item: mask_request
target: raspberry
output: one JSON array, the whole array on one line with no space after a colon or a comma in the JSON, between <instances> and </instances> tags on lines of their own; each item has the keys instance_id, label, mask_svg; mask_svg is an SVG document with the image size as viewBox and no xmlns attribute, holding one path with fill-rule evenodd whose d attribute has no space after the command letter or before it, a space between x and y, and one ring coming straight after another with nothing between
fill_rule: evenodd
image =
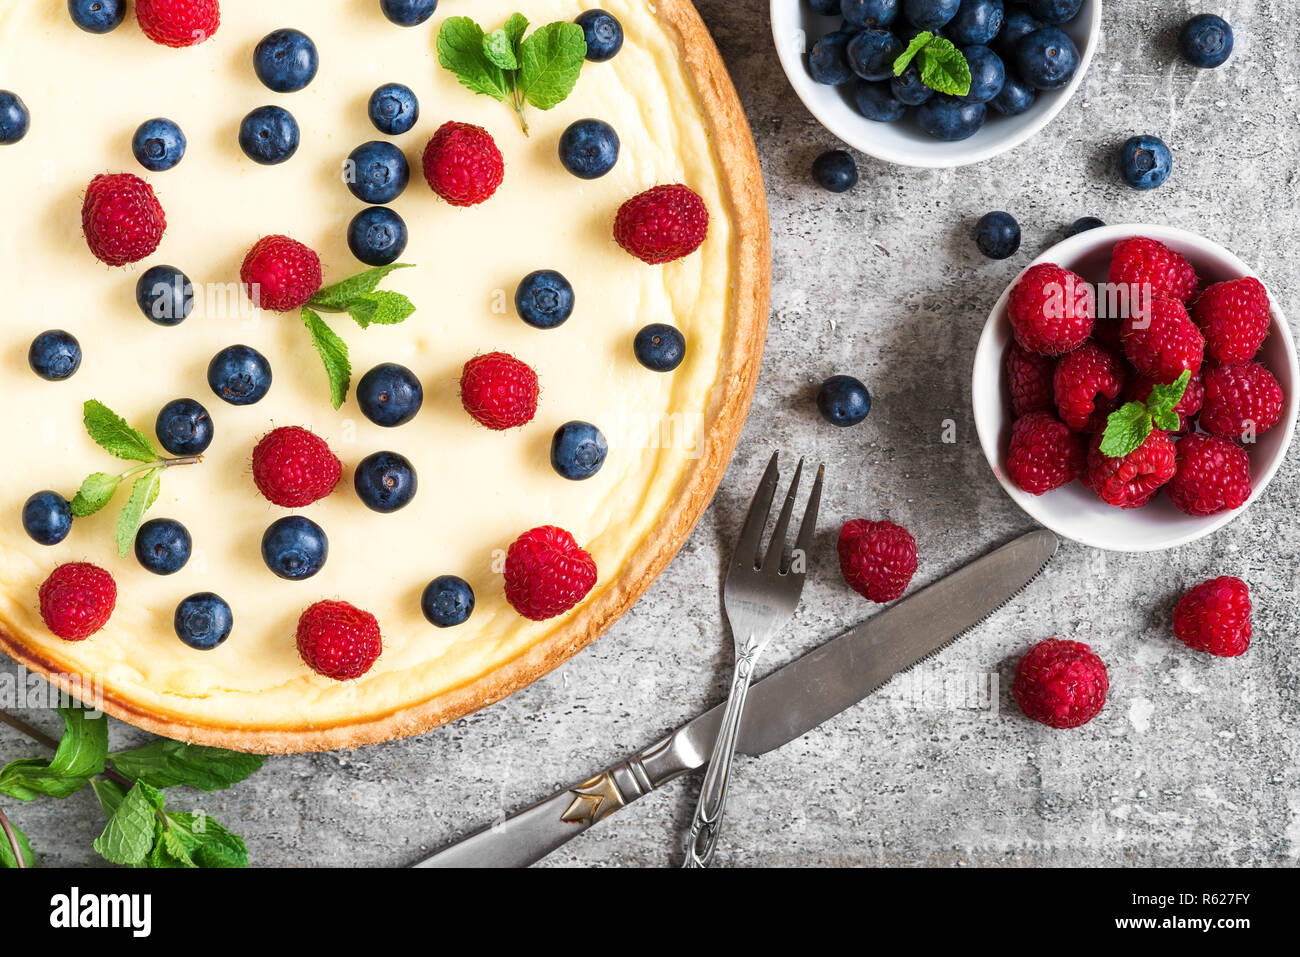
<instances>
[{"instance_id":1,"label":"raspberry","mask_svg":"<svg viewBox=\"0 0 1300 957\"><path fill-rule=\"evenodd\" d=\"M1184 370L1190 370L1194 377L1199 371L1203 362L1204 337L1188 316L1186 309L1180 301L1162 296L1152 298L1148 308L1135 311L1121 322L1121 334L1125 355L1139 373L1163 384L1170 384L1177 380Z\"/></svg>"},{"instance_id":2,"label":"raspberry","mask_svg":"<svg viewBox=\"0 0 1300 957\"><path fill-rule=\"evenodd\" d=\"M1054 412L1053 377L1055 366L1053 359L1028 352L1018 344L1013 343L1007 355L1006 366L1014 414L1019 417L1038 411Z\"/></svg>"},{"instance_id":3,"label":"raspberry","mask_svg":"<svg viewBox=\"0 0 1300 957\"><path fill-rule=\"evenodd\" d=\"M545 620L567 612L585 598L597 581L597 566L589 554L579 546L569 532L554 526L541 526L521 534L508 548L504 570L506 598L519 614L534 621Z\"/></svg>"},{"instance_id":4,"label":"raspberry","mask_svg":"<svg viewBox=\"0 0 1300 957\"><path fill-rule=\"evenodd\" d=\"M218 0L136 0L137 19L143 32L156 43L175 48L183 48L201 43L216 33L220 25L220 12Z\"/></svg>"},{"instance_id":5,"label":"raspberry","mask_svg":"<svg viewBox=\"0 0 1300 957\"><path fill-rule=\"evenodd\" d=\"M278 312L289 312L305 306L320 289L323 281L321 262L318 255L307 246L284 235L271 235L260 239L247 254L241 269L241 278L246 293L256 306Z\"/></svg>"},{"instance_id":6,"label":"raspberry","mask_svg":"<svg viewBox=\"0 0 1300 957\"><path fill-rule=\"evenodd\" d=\"M1231 441L1202 433L1195 433L1182 438L1177 445L1176 473L1169 486L1168 495L1175 506L1185 513L1196 516L1206 516L1242 507L1252 492L1249 458L1244 450Z\"/></svg>"},{"instance_id":7,"label":"raspberry","mask_svg":"<svg viewBox=\"0 0 1300 957\"><path fill-rule=\"evenodd\" d=\"M1065 355L1058 361L1053 380L1056 405L1061 419L1073 430L1083 432L1095 432L1104 430L1108 415L1118 407L1118 399L1125 380L1124 368L1113 355L1091 342L1087 342L1078 349Z\"/></svg>"},{"instance_id":8,"label":"raspberry","mask_svg":"<svg viewBox=\"0 0 1300 957\"><path fill-rule=\"evenodd\" d=\"M506 353L495 352L472 358L465 364L460 382L461 400L464 408L479 423L490 429L498 431L523 426L532 420L537 410L539 387L536 374L526 363Z\"/></svg>"},{"instance_id":9,"label":"raspberry","mask_svg":"<svg viewBox=\"0 0 1300 957\"><path fill-rule=\"evenodd\" d=\"M461 207L475 206L492 197L504 179L504 163L502 155L488 130L470 124L448 121L439 127L427 145L423 157L424 174L432 190L451 205Z\"/></svg>"},{"instance_id":10,"label":"raspberry","mask_svg":"<svg viewBox=\"0 0 1300 957\"><path fill-rule=\"evenodd\" d=\"M1173 626L1176 637L1192 649L1223 657L1234 657L1243 654L1249 646L1252 633L1251 612L1252 608L1248 586L1239 578L1225 576L1205 581L1189 591L1180 599L1173 612Z\"/></svg>"},{"instance_id":11,"label":"raspberry","mask_svg":"<svg viewBox=\"0 0 1300 957\"><path fill-rule=\"evenodd\" d=\"M167 227L165 214L151 186L134 174L98 174L89 184L82 206L82 223L83 233L91 252L100 260L110 266L120 266L140 261L156 251Z\"/></svg>"},{"instance_id":12,"label":"raspberry","mask_svg":"<svg viewBox=\"0 0 1300 957\"><path fill-rule=\"evenodd\" d=\"M1148 286L1150 297L1165 296L1186 303L1193 295L1199 282L1194 270L1186 258L1155 240L1143 237L1121 240L1113 249L1109 273L1109 284L1129 286L1130 302L1143 300L1148 292L1141 287Z\"/></svg>"},{"instance_id":13,"label":"raspberry","mask_svg":"<svg viewBox=\"0 0 1300 957\"><path fill-rule=\"evenodd\" d=\"M1206 371L1204 379L1204 404L1200 414L1200 425L1210 434L1235 441L1250 442L1276 425L1281 417L1283 394L1278 382L1267 369L1254 361L1236 365L1216 366Z\"/></svg>"},{"instance_id":14,"label":"raspberry","mask_svg":"<svg viewBox=\"0 0 1300 957\"><path fill-rule=\"evenodd\" d=\"M1198 375L1190 379L1181 399L1174 409L1180 418L1180 425L1177 434L1184 434L1191 429L1193 420L1201 409L1205 393L1202 377ZM1149 398L1154 384L1150 378L1138 375L1129 377L1124 393L1124 400L1144 402Z\"/></svg>"},{"instance_id":15,"label":"raspberry","mask_svg":"<svg viewBox=\"0 0 1300 957\"><path fill-rule=\"evenodd\" d=\"M1175 475L1175 446L1167 434L1159 430L1153 430L1140 446L1126 456L1115 458L1104 455L1099 449L1102 439L1102 434L1095 435L1089 447L1084 481L1105 503L1122 508L1134 508L1146 505L1161 487Z\"/></svg>"},{"instance_id":16,"label":"raspberry","mask_svg":"<svg viewBox=\"0 0 1300 957\"><path fill-rule=\"evenodd\" d=\"M902 596L917 570L917 546L914 538L905 528L888 521L871 521L856 519L845 523L839 536L838 549L841 572L846 583L863 597L878 603L889 602Z\"/></svg>"},{"instance_id":17,"label":"raspberry","mask_svg":"<svg viewBox=\"0 0 1300 957\"><path fill-rule=\"evenodd\" d=\"M260 492L274 504L291 508L304 507L328 495L338 483L341 473L341 462L324 440L304 428L292 426L277 428L264 436L253 450L252 463L254 481Z\"/></svg>"},{"instance_id":18,"label":"raspberry","mask_svg":"<svg viewBox=\"0 0 1300 957\"><path fill-rule=\"evenodd\" d=\"M1121 355L1123 351L1121 333L1121 324L1118 320L1099 316L1094 326L1092 338L1099 346L1117 355Z\"/></svg>"},{"instance_id":19,"label":"raspberry","mask_svg":"<svg viewBox=\"0 0 1300 957\"><path fill-rule=\"evenodd\" d=\"M706 237L709 223L709 213L703 201L696 192L683 184L657 186L645 191L624 202L616 215L613 231L615 240L625 250L647 264L662 264L688 256L700 247Z\"/></svg>"},{"instance_id":20,"label":"raspberry","mask_svg":"<svg viewBox=\"0 0 1300 957\"><path fill-rule=\"evenodd\" d=\"M296 635L297 649L304 662L317 673L340 681L358 678L368 672L382 651L382 638L376 617L346 602L323 600L308 607L299 618Z\"/></svg>"},{"instance_id":21,"label":"raspberry","mask_svg":"<svg viewBox=\"0 0 1300 957\"><path fill-rule=\"evenodd\" d=\"M39 589L38 593L41 616L47 627L58 637L71 641L84 640L104 627L114 610L117 594L115 582L108 572L91 563L79 562L63 564L54 569Z\"/></svg>"},{"instance_id":22,"label":"raspberry","mask_svg":"<svg viewBox=\"0 0 1300 957\"><path fill-rule=\"evenodd\" d=\"M1031 494L1040 495L1070 483L1082 472L1084 463L1084 449L1080 438L1048 412L1034 412L1017 420L1013 426L1007 460L1007 474L1018 487Z\"/></svg>"},{"instance_id":23,"label":"raspberry","mask_svg":"<svg viewBox=\"0 0 1300 957\"><path fill-rule=\"evenodd\" d=\"M1058 729L1078 727L1093 719L1103 709L1108 689L1108 674L1104 662L1085 643L1051 638L1037 643L1017 664L1012 687L1012 696L1024 714L1031 719Z\"/></svg>"},{"instance_id":24,"label":"raspberry","mask_svg":"<svg viewBox=\"0 0 1300 957\"><path fill-rule=\"evenodd\" d=\"M1267 291L1260 281L1251 277L1213 284L1203 292L1192 307L1191 317L1205 335L1209 354L1219 362L1227 364L1247 361L1255 356L1267 335L1270 325L1270 304Z\"/></svg>"},{"instance_id":25,"label":"raspberry","mask_svg":"<svg viewBox=\"0 0 1300 957\"><path fill-rule=\"evenodd\" d=\"M1095 291L1081 277L1054 264L1042 263L1029 268L1012 289L1008 303L1009 318L1016 341L1029 352L1052 356L1058 356L1077 349L1087 340L1093 329L1096 311Z\"/></svg>"}]
</instances>

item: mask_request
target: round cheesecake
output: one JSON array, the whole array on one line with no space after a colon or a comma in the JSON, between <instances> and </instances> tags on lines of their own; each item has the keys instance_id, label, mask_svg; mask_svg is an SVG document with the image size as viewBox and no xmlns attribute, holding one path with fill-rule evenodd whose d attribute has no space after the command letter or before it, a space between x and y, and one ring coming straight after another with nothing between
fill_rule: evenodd
<instances>
[{"instance_id":1,"label":"round cheesecake","mask_svg":"<svg viewBox=\"0 0 1300 957\"><path fill-rule=\"evenodd\" d=\"M407 29L385 20L378 3L223 0L219 30L200 44L177 50L149 41L132 17L107 36L78 31L61 3L6 4L0 12L0 88L18 93L31 113L30 132L0 150L0 272L6 291L3 409L9 467L0 520L0 648L64 688L80 686L120 719L181 740L265 752L343 748L421 732L498 700L548 672L597 637L634 602L680 547L712 495L743 424L760 362L768 302L769 253L762 177L745 119L715 46L687 0L601 0L625 31L622 49L606 62L585 62L572 94L548 111L529 107L527 136L509 105L470 91L439 63L435 39L445 18L463 13L492 31L518 10L535 26L573 19L593 4L554 0L444 2L429 22ZM383 280L417 307L405 323L362 327L343 314L321 315L349 348L354 390L336 411L323 366L299 314L255 310L239 286L242 259L262 236L287 234L319 253L327 286L364 270L347 246L348 223L364 206L344 184L344 161L357 146L376 139L396 144L411 164L411 184L391 205L410 228L402 268ZM118 551L114 533L128 487L53 547L32 541L19 518L27 495L48 488L71 497L87 474L130 468L92 441L82 423L84 402L98 400L152 439L159 409L177 399L194 398L210 413L215 437L198 464L167 469L147 518L176 519L191 533L194 553L178 573L157 576ZM566 529L598 566L596 585L573 610L541 622L524 618L504 597L504 553L522 532L546 524ZM158 251L134 264L114 269L94 258L82 234L81 201L96 174L128 172L150 183L167 216ZM614 242L613 220L624 201L656 185L682 183L699 195L709 214L707 237L695 253L663 265L646 265ZM279 508L258 492L249 462L258 439L279 426L302 426L326 441L344 465L333 494L300 509ZM434 194L420 174L420 157L435 129L452 120L486 128L504 157L504 181L488 202L460 209ZM325 599L350 602L378 619L384 650L364 676L340 682L312 671L299 653L294 634L303 610ZM499 350L535 369L541 391L536 415L525 427L487 430L461 407L460 372L470 358ZM59 639L42 622L37 589L57 565L86 561L110 572L118 593L108 625L81 642ZM380 363L401 363L419 376L425 399L418 415L394 429L372 424L356 405L355 382ZM328 560L315 576L287 581L270 572L259 549L268 525L300 513L328 534ZM276 93L260 83L252 62L259 39L285 26L307 33L320 53L318 75L300 92ZM271 362L272 388L256 405L228 405L210 390L205 372L214 354L235 343L253 347ZM416 497L391 515L369 510L352 487L355 467L376 451L400 452L419 475ZM557 144L568 125L588 117L610 123L622 144L615 168L597 180L578 179L561 164ZM301 128L298 152L280 165L255 164L239 147L240 119L266 104L288 109ZM536 329L517 316L512 299L519 281L537 269L559 270L575 289L573 315L558 328ZM178 326L150 323L136 303L135 285L147 269L166 263L194 281L195 310ZM602 469L581 482L558 475L548 457L556 428L575 419L597 425L610 446ZM178 603L199 591L219 594L234 614L229 640L206 652L179 641L172 622ZM28 343L49 328L72 332L85 353L78 371L65 381L44 381L27 366ZM435 628L420 610L423 587L442 574L463 577L477 596L472 616L455 627ZM149 173L132 156L134 131L154 116L177 122L188 142L180 164ZM419 98L421 118L409 132L387 137L371 124L366 101L384 83L406 84ZM639 365L632 342L648 323L670 323L686 337L686 361L668 374Z\"/></svg>"}]
</instances>

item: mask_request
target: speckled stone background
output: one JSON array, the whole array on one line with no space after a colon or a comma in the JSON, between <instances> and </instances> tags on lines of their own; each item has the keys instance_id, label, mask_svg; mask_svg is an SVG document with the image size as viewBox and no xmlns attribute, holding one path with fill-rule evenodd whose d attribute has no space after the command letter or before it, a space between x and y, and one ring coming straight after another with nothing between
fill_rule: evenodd
<instances>
[{"instance_id":1,"label":"speckled stone background","mask_svg":"<svg viewBox=\"0 0 1300 957\"><path fill-rule=\"evenodd\" d=\"M813 568L795 624L768 651L769 667L790 659L874 611L839 581L833 541L844 518L887 517L911 528L920 544L920 585L1032 526L997 486L977 447L968 394L969 363L986 313L1009 279L1077 217L1173 224L1210 235L1253 264L1292 315L1300 314L1294 243L1300 228L1300 50L1294 42L1297 0L1234 0L1212 5L1106 3L1103 43L1080 91L1045 132L1011 153L974 167L944 172L902 169L859 157L860 184L839 197L816 189L807 173L813 157L836 144L795 99L774 57L766 2L700 0L752 121L770 192L775 263L771 331L753 414L718 497L684 550L643 600L600 641L559 670L501 704L420 738L348 753L272 758L256 777L224 794L176 793L175 805L205 809L246 836L254 863L272 865L402 865L509 810L584 778L721 699L730 676L732 644L720 618L719 574L762 466L774 447L825 460L830 480ZM1294 453L1250 513L1206 541L1157 556L1109 554L1066 543L1045 573L1016 601L921 670L775 753L737 764L720 865L1295 864L1300 853L1300 617L1296 605L1300 473ZM1007 693L1015 660L1032 642L1053 635L1089 641L1110 665L1111 695L1103 714L1082 729L1060 733L1023 720ZM610 818L547 859L546 865L677 865L699 775L676 782ZM1256 605L1254 645L1242 659L1217 660L1184 649L1166 624L1180 590L1216 573L1248 579ZM49 865L90 865L102 815L89 791L67 801L7 807ZM1236 26L1237 50L1225 68L1200 72L1175 59L1171 37L1189 14L1219 11ZM1114 147L1135 132L1163 136L1176 156L1171 181L1150 194L1128 191L1111 172ZM811 398L822 377L851 372L872 387L875 409L863 426L839 432L819 421ZM1003 263L981 259L969 237L973 220L993 208L1011 210L1025 230L1021 254ZM0 725L0 758L38 753L21 736ZM114 746L147 738L115 721ZM956 422L957 442L940 441L945 419ZM52 732L56 715L26 715Z\"/></svg>"}]
</instances>

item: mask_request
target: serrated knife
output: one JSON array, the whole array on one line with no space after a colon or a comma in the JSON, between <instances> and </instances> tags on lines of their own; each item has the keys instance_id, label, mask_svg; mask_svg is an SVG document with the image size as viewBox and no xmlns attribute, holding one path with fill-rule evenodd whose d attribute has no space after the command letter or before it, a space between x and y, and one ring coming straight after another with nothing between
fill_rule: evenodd
<instances>
[{"instance_id":1,"label":"serrated knife","mask_svg":"<svg viewBox=\"0 0 1300 957\"><path fill-rule=\"evenodd\" d=\"M880 688L896 675L933 656L1006 604L1040 573L1059 547L1054 533L1041 528L992 551L768 675L751 689L737 749L750 756L759 756L796 739ZM562 791L520 812L448 846L414 865L418 867L522 867L538 860L621 807L707 762L725 706L719 704L649 747L579 785Z\"/></svg>"}]
</instances>

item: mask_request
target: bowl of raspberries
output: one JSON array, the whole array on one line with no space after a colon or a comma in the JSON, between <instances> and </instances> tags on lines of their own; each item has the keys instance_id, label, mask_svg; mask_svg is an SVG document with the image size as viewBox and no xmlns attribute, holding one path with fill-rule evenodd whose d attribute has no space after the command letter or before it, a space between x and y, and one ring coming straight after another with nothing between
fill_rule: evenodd
<instances>
[{"instance_id":1,"label":"bowl of raspberries","mask_svg":"<svg viewBox=\"0 0 1300 957\"><path fill-rule=\"evenodd\" d=\"M1091 546L1120 551L1150 551L1178 546L1212 533L1240 514L1266 487L1283 460L1297 421L1297 356L1288 324L1263 282L1237 256L1206 238L1168 226L1129 225L1094 228L1052 247L1025 269L1001 296L988 319L977 349L972 379L973 411L982 449L1002 487L1029 515L1059 534Z\"/></svg>"},{"instance_id":2,"label":"bowl of raspberries","mask_svg":"<svg viewBox=\"0 0 1300 957\"><path fill-rule=\"evenodd\" d=\"M1101 0L771 0L771 18L778 57L795 91L816 119L843 141L869 155L892 163L927 168L952 167L983 161L1023 143L1050 122L1078 88L1100 39Z\"/></svg>"}]
</instances>

